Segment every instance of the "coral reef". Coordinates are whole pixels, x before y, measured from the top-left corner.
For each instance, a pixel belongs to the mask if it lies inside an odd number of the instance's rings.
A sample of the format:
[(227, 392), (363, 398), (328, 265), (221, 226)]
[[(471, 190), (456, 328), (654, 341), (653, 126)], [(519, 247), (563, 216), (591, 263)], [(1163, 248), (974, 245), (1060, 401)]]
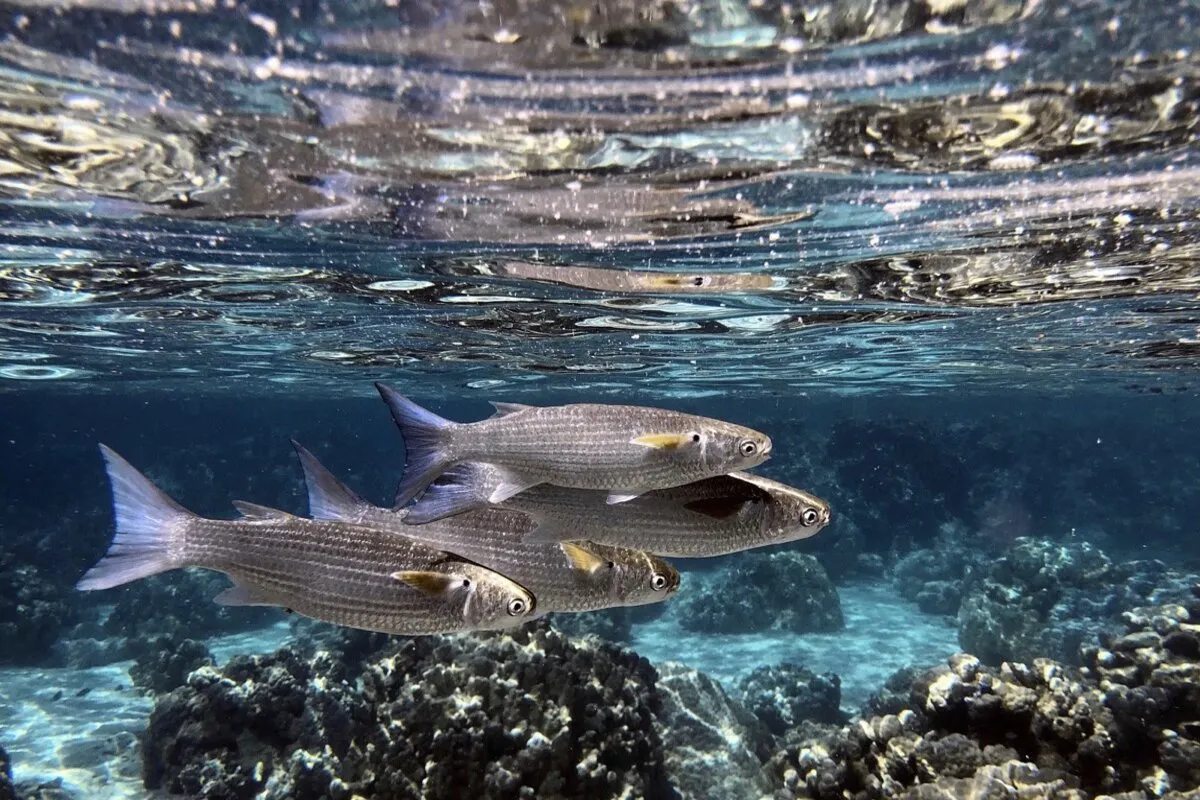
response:
[(155, 649), (140, 656), (129, 672), (133, 685), (147, 693), (154, 695), (167, 693), (185, 684), (190, 673), (197, 668), (215, 663), (209, 650), (203, 643), (188, 639), (180, 641), (170, 636), (162, 636), (155, 641)]
[(769, 794), (773, 788), (771, 777), (762, 767), (774, 749), (773, 738), (760, 721), (727, 695), (720, 685), (705, 674), (669, 661), (659, 667), (658, 691), (661, 698), (661, 708), (658, 715), (664, 747), (667, 773), (674, 788), (685, 798), (700, 800), (741, 800)]
[(917, 604), (922, 611), (935, 614), (953, 615), (958, 613), (964, 593), (971, 579), (990, 559), (984, 541), (956, 523), (946, 522), (940, 528), (933, 547), (913, 550), (898, 559), (891, 571), (893, 580), (901, 596)]
[(841, 630), (844, 626), (844, 618), (836, 589), (815, 556), (789, 551), (771, 553), (747, 552), (731, 560), (725, 572), (711, 585), (681, 597), (678, 602), (680, 623), (686, 630), (722, 633), (745, 633), (775, 628), (798, 633)]
[(212, 601), (214, 597), (229, 586), (229, 580), (220, 574), (207, 571), (185, 571), (138, 582), (123, 588), (114, 608), (103, 624), (104, 633), (109, 636), (140, 637), (166, 635), (183, 638), (248, 629), (278, 619), (280, 611), (271, 608), (221, 605)]
[(632, 617), (628, 608), (615, 608), (587, 613), (557, 613), (550, 616), (551, 625), (571, 637), (576, 638), (588, 635), (595, 635), (610, 642), (629, 643), (632, 639)]
[(743, 704), (763, 722), (773, 735), (782, 737), (806, 720), (827, 724), (839, 724), (845, 720), (840, 709), (841, 695), (841, 683), (837, 674), (829, 673), (818, 675), (798, 664), (783, 663), (775, 666), (762, 666), (755, 669), (741, 681), (738, 688)]
[(924, 668), (913, 666), (907, 666), (898, 670), (887, 679), (882, 687), (870, 696), (861, 709), (861, 716), (865, 717), (894, 715), (911, 706), (911, 686), (915, 679), (933, 666), (929, 665)]
[[(1130, 800), (1193, 796), (1200, 790), (1200, 637), (1200, 588), (1197, 584), (1187, 605), (1169, 604), (1125, 613), (1127, 632), (1085, 652), (1088, 665), (1082, 672), (1047, 659), (1037, 659), (1030, 665), (1006, 662), (998, 668), (988, 667), (973, 655), (960, 654), (911, 681), (907, 707), (892, 713), (860, 719), (826, 737), (790, 744), (772, 759), (771, 768), (784, 784), (786, 796), (818, 798), (970, 798), (1013, 797), (1076, 800), (1103, 795)], [(891, 698), (877, 705), (896, 707)]]
[(589, 638), (575, 644), (543, 622), (507, 634), (477, 637), (427, 637), (401, 640), (391, 654), (372, 656), (359, 676), (352, 676), (336, 656), (320, 652), (310, 664), (287, 647), (268, 657), (236, 658), (222, 669), (204, 667), (190, 674), (187, 685), (159, 699), (151, 718), (144, 754), (145, 786), (216, 798), (249, 796), (347, 799), (354, 795), (400, 797), (557, 797), (664, 796), (668, 788), (661, 743), (654, 721), (657, 699), (654, 668), (635, 654)]
[(10, 758), (4, 748), (0, 746), (0, 800), (18, 800), (19, 796), (16, 789), (12, 783), (12, 774)]
[(165, 636), (175, 640), (251, 629), (277, 620), (281, 612), (277, 609), (262, 607), (222, 606), (211, 599), (230, 584), (228, 579), (212, 571), (183, 571), (136, 582), (118, 590), (115, 605), (105, 619), (80, 623), (59, 644), (58, 649), (69, 666), (85, 668), (157, 654), (159, 638)]
[(1142, 786), (1164, 785), (1178, 791), (1200, 789), (1200, 585), (1195, 586), (1187, 605), (1175, 604), (1131, 610), (1123, 615), (1126, 627), (1125, 635), (1102, 637), (1101, 647), (1088, 647), (1084, 653), (1086, 673), (1096, 678), (1115, 723), (1110, 729), (1113, 752), (1126, 768), (1136, 769)]
[(54, 646), (64, 629), (72, 623), (75, 612), (64, 587), (50, 580), (44, 572), (28, 563), (22, 563), (16, 553), (0, 550), (0, 663), (27, 664), (45, 663), (54, 660)]
[(1138, 606), (1184, 597), (1189, 579), (1172, 573), (1159, 561), (1142, 561), (1114, 564), (1103, 552), (1085, 541), (1058, 543), (1040, 539), (1020, 538), (1004, 556), (992, 562), (985, 574), (972, 583), (959, 610), (959, 637), (963, 649), (994, 665), (1006, 661), (1029, 661), (1039, 656), (1074, 665), (1080, 664), (1079, 649), (1102, 631), (1119, 626), (1120, 613)]

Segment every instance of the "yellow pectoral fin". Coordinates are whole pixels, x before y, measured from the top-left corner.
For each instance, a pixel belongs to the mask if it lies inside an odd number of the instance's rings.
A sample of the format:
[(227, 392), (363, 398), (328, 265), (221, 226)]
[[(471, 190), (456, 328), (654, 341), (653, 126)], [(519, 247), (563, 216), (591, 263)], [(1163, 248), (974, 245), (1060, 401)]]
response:
[(442, 573), (429, 571), (400, 571), (391, 574), (392, 578), (403, 582), (427, 595), (436, 596), (445, 595), (455, 585), (460, 582), (453, 576)]
[(687, 436), (680, 434), (650, 434), (633, 438), (632, 443), (656, 449), (675, 449), (681, 447), (690, 440)]
[(608, 561), (575, 544), (563, 542), (559, 546), (568, 558), (575, 569), (592, 574), (608, 566)]

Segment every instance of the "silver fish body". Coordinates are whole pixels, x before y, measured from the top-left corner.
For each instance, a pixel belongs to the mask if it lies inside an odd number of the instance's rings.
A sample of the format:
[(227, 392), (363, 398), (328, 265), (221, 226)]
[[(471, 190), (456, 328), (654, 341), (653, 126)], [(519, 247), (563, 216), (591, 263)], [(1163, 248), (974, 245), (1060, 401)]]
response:
[(502, 575), (395, 533), (342, 522), (305, 519), (254, 504), (237, 504), (244, 518), (233, 520), (211, 520), (195, 515), (176, 504), (115, 453), (105, 448), (117, 519), (117, 534), (107, 555), (78, 583), (81, 589), (107, 588), (171, 569), (195, 566), (223, 572), (236, 584), (215, 599), (229, 605), (277, 605), (312, 618), (366, 630), (413, 635), (509, 627), (520, 624), (534, 612), (537, 600), (527, 590)]
[(481, 461), (503, 468), (506, 476), (489, 500), (496, 504), (540, 482), (573, 488), (608, 491), (608, 502), (624, 502), (644, 492), (679, 485), (756, 466), (769, 457), (772, 443), (768, 436), (740, 425), (670, 410), (636, 406), (585, 404), (539, 407), (494, 402), (498, 415), (475, 423), (453, 423), (429, 412), (386, 386), (376, 384), (405, 439), (407, 464), (396, 499), (396, 507), (403, 507), (448, 468), (465, 461)]
[(381, 508), (362, 499), (326, 470), (312, 454), (297, 444), (309, 493), (310, 514), (316, 518), (341, 520), (410, 536), (427, 545), (452, 552), (509, 577), (532, 592), (537, 598), (538, 614), (553, 612), (576, 612), (660, 602), (678, 591), (680, 579), (678, 571), (663, 559), (643, 551), (591, 543), (535, 543), (522, 540), (535, 526), (528, 516), (513, 510), (489, 508), (424, 525), (407, 525), (404, 521), (407, 511)]
[[(542, 484), (510, 498), (497, 508), (519, 511), (534, 520), (537, 527), (523, 538), (524, 542), (549, 542), (581, 539), (614, 546), (643, 549), (661, 556), (699, 558), (716, 556), (808, 538), (823, 530), (832, 516), (826, 501), (783, 483), (747, 473), (737, 472), (681, 486), (651, 491), (623, 504), (607, 504), (604, 493)], [(432, 523), (421, 513), (427, 508), (435, 516), (448, 501), (456, 507), (488, 508), (488, 498), (503, 476), (493, 465), (470, 461), (453, 468), (432, 484), (406, 518), (417, 531)]]

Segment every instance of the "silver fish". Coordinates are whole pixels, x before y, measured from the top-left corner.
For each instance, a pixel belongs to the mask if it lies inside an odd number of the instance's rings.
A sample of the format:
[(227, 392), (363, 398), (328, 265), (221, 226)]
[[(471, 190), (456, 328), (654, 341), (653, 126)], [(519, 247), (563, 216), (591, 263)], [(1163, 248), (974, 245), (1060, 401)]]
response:
[[(644, 549), (659, 555), (695, 558), (716, 556), (808, 538), (822, 530), (832, 517), (828, 503), (806, 492), (760, 476), (737, 472), (680, 486), (648, 492), (627, 503), (607, 505), (604, 493), (542, 484), (510, 498), (501, 507), (526, 514), (536, 522), (536, 528), (523, 538), (523, 543), (584, 540), (610, 545)], [(480, 462), (465, 462), (446, 472), (425, 490), (420, 502), (409, 511), (404, 520), (418, 531), (441, 516), (448, 509), (477, 509), (489, 507), (488, 498), (504, 476), (497, 468)]]
[(483, 461), (503, 469), (504, 476), (488, 500), (498, 504), (541, 482), (572, 488), (606, 490), (608, 503), (624, 503), (645, 492), (683, 484), (756, 466), (770, 457), (771, 438), (751, 429), (714, 419), (651, 407), (587, 404), (542, 407), (494, 402), (496, 416), (479, 422), (462, 424), (441, 418), (384, 385), (375, 384), (405, 439), (407, 465), (397, 493), (395, 508), (403, 507), (446, 470), (465, 461)]
[(433, 547), (443, 548), (511, 577), (536, 595), (539, 615), (550, 612), (575, 612), (659, 602), (676, 593), (681, 579), (677, 570), (664, 560), (646, 552), (591, 543), (535, 543), (521, 541), (535, 526), (526, 515), (506, 509), (486, 509), (421, 526), (405, 525), (406, 510), (394, 511), (366, 502), (336, 478), (309, 452), (293, 441), (302, 463), (309, 495), (310, 513), (313, 518), (340, 520), (413, 536)]
[(234, 503), (244, 517), (236, 520), (211, 520), (195, 515), (177, 504), (111, 449), (101, 446), (112, 488), (117, 533), (108, 552), (76, 585), (82, 590), (106, 589), (176, 568), (201, 567), (226, 573), (235, 584), (214, 598), (220, 604), (280, 606), (315, 619), (367, 630), (410, 635), (512, 627), (528, 619), (536, 611), (536, 597), (510, 579), (488, 569), (418, 543), (414, 539), (360, 525), (306, 519), (250, 503)]

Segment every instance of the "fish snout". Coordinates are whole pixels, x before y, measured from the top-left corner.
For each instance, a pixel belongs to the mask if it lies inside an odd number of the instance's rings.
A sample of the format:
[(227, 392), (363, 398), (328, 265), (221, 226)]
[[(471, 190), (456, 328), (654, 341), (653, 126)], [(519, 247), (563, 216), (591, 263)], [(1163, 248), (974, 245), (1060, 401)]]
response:
[(823, 527), (829, 524), (831, 520), (832, 516), (832, 511), (830, 507), (827, 506), (822, 510), (820, 522)]

